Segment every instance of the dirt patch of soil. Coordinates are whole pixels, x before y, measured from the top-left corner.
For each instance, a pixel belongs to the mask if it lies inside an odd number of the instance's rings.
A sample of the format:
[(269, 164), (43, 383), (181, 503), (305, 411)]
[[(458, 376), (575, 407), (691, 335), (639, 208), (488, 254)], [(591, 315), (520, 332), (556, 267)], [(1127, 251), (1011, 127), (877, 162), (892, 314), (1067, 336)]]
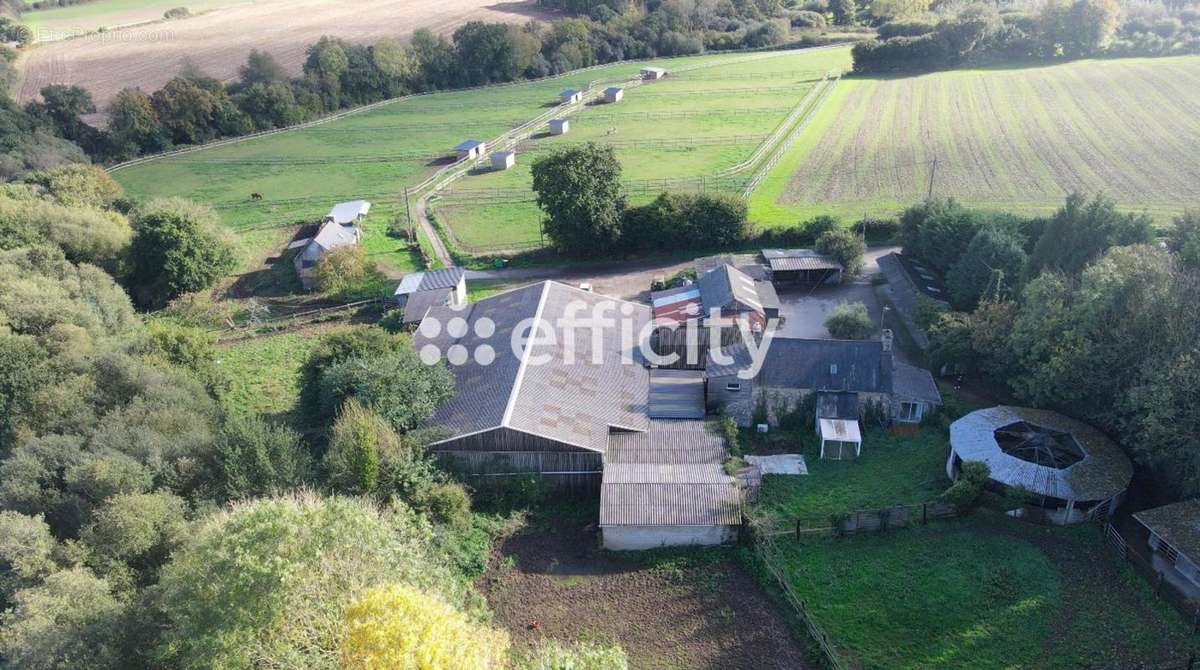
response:
[(25, 74), (17, 97), (22, 102), (36, 97), (41, 88), (51, 83), (74, 84), (88, 89), (101, 110), (120, 89), (136, 86), (149, 93), (163, 86), (186, 62), (223, 81), (234, 77), (252, 47), (269, 52), (291, 73), (298, 74), (305, 58), (305, 49), (324, 34), (367, 44), (384, 37), (407, 38), (419, 27), (448, 35), (465, 22), (475, 20), (523, 23), (532, 18), (547, 18), (551, 13), (538, 8), (532, 0), (497, 2), (491, 0), (261, 0), (252, 4), (235, 6), (186, 19), (104, 32), (69, 40), (44, 44), (30, 50), (25, 63)]
[(647, 553), (616, 553), (600, 550), (598, 530), (581, 517), (533, 525), (502, 541), (479, 587), (485, 593), (499, 625), (508, 630), (516, 647), (527, 647), (547, 638), (563, 641), (598, 640), (618, 643), (627, 651), (633, 669), (795, 670), (807, 667), (803, 645), (789, 627), (787, 620), (752, 578), (735, 563), (729, 549), (664, 550)]

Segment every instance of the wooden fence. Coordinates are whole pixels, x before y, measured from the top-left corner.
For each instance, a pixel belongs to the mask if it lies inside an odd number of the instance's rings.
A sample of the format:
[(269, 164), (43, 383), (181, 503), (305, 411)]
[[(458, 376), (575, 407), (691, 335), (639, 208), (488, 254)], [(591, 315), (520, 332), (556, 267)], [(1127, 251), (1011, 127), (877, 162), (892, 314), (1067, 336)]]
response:
[[(774, 554), (776, 547), (773, 533), (770, 529), (759, 526), (754, 534), (756, 538), (755, 549), (760, 561), (774, 579), (784, 598), (804, 625), (809, 637), (816, 645), (827, 667), (833, 670), (857, 670), (862, 666), (850, 658), (848, 654), (840, 649), (834, 641), (814, 619), (805, 600), (798, 595), (775, 558)], [(766, 524), (760, 518), (751, 524)]]
[(1200, 603), (1181, 590), (1165, 577), (1163, 572), (1155, 567), (1151, 557), (1138, 546), (1127, 538), (1112, 523), (1104, 523), (1103, 528), (1105, 540), (1119, 556), (1123, 558), (1133, 567), (1134, 571), (1151, 584), (1156, 595), (1169, 603), (1183, 616), (1192, 623), (1193, 633), (1200, 633)]
[(797, 517), (791, 529), (775, 531), (776, 535), (793, 534), (797, 540), (811, 534), (832, 534), (845, 535), (863, 532), (875, 532), (926, 524), (932, 520), (948, 518), (958, 516), (959, 512), (953, 504), (936, 501), (914, 504), (902, 504), (869, 510), (860, 510), (823, 517)]
[(385, 304), (385, 300), (380, 297), (365, 300), (322, 307), (279, 316), (269, 316), (254, 319), (247, 323), (241, 324), (230, 323), (225, 329), (215, 329), (219, 340), (224, 341), (250, 338), (260, 334), (265, 334), (316, 322), (335, 318), (346, 312), (354, 312), (370, 306)]

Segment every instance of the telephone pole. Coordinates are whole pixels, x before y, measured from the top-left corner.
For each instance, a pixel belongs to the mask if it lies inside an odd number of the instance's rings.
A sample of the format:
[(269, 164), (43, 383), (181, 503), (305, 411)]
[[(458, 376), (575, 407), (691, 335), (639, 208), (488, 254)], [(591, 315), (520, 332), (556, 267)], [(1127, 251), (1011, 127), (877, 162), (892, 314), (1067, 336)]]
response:
[(933, 196), (935, 179), (938, 163), (938, 158), (935, 156), (931, 163), (927, 194), (927, 200), (932, 200)]
[(404, 199), (406, 211), (407, 224), (409, 240), (412, 241), (416, 241), (417, 237), (415, 227), (415, 222), (413, 219), (410, 204), (408, 187), (404, 187)]

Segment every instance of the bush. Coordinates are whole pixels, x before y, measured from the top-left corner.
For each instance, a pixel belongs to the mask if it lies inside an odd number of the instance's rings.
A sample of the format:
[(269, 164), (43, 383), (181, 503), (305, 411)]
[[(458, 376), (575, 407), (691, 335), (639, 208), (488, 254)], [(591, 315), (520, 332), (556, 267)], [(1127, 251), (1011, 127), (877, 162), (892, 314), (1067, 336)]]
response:
[(185, 7), (182, 6), (169, 9), (163, 15), (166, 20), (184, 18), (190, 16), (190, 11)]
[(727, 415), (722, 415), (720, 419), (719, 426), (726, 443), (726, 447), (730, 456), (735, 457), (739, 457), (743, 454), (741, 445), (739, 428), (733, 418)]
[(817, 238), (815, 248), (819, 253), (829, 256), (838, 261), (844, 268), (843, 279), (858, 274), (862, 269), (865, 250), (865, 243), (857, 236), (847, 230), (839, 228), (835, 230), (829, 230)]
[(949, 309), (946, 304), (928, 297), (923, 294), (918, 294), (916, 304), (914, 318), (917, 325), (923, 330), (928, 331)]
[(426, 365), (412, 348), (406, 347), (389, 352), (381, 357), (352, 358), (334, 364), (324, 371), (320, 382), (321, 416), (328, 418), (337, 414), (345, 400), (352, 397), (390, 422), (395, 430), (402, 433), (412, 430), (431, 416), (439, 405), (454, 395), (454, 377), (445, 365)]
[(972, 509), (977, 505), (984, 490), (987, 481), (990, 476), (990, 469), (986, 463), (977, 461), (966, 461), (961, 464), (959, 478), (941, 496), (944, 501), (954, 504), (959, 511), (964, 513)]
[(471, 499), (466, 489), (462, 484), (454, 482), (429, 483), (417, 491), (410, 501), (414, 509), (427, 515), (432, 522), (459, 527), (467, 526), (470, 519)]
[(683, 248), (698, 249), (728, 249), (734, 247), (748, 237), (750, 226), (745, 202), (739, 198), (723, 195), (663, 193), (646, 205), (627, 209), (622, 215), (622, 247), (632, 252), (651, 253)]
[(810, 244), (814, 244), (825, 233), (838, 230), (842, 227), (841, 222), (838, 218), (828, 215), (819, 215), (808, 220), (800, 224), (804, 236), (808, 239)]
[(884, 24), (878, 28), (878, 39), (887, 40), (896, 37), (917, 37), (934, 32), (938, 26), (933, 19), (916, 18), (896, 20)]
[(136, 209), (133, 216), (134, 237), (130, 249), (131, 272), (130, 285), (138, 301), (149, 306), (161, 306), (182, 294), (208, 288), (235, 267), (236, 263), (233, 247), (211, 208), (178, 198), (156, 199)]
[(853, 303), (841, 303), (835, 307), (825, 321), (825, 326), (829, 331), (831, 336), (836, 339), (853, 340), (868, 340), (874, 332), (874, 325), (870, 318), (866, 306), (860, 302)]
[(382, 462), (386, 460), (400, 460), (409, 458), (400, 436), (396, 434), (389, 422), (370, 410), (366, 409), (356, 400), (350, 399), (343, 405), (340, 413), (332, 428), (325, 457), (325, 463), (329, 484), (337, 491), (350, 494), (368, 494), (377, 491)]
[(387, 584), (369, 589), (345, 610), (344, 635), (338, 646), (341, 670), (411, 670), (415, 668), (435, 668), (441, 670), (499, 670), (504, 667), (509, 643), (506, 634), (472, 622), (468, 617), (444, 601), (403, 585)]
[(813, 11), (802, 10), (791, 17), (790, 23), (793, 27), (802, 28), (809, 28), (823, 30), (827, 27), (827, 21), (823, 14)]

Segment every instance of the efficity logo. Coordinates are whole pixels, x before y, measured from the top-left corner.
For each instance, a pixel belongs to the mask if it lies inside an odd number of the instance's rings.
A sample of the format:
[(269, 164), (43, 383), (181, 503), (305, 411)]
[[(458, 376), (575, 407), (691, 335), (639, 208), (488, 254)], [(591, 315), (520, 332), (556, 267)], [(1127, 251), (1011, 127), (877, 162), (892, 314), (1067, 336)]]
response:
[(722, 342), (729, 342), (728, 331), (738, 331), (739, 349), (745, 352), (737, 375), (744, 379), (753, 378), (761, 368), (779, 325), (778, 319), (769, 319), (764, 327), (755, 326), (745, 315), (730, 317), (713, 308), (706, 317), (700, 318), (693, 311), (686, 320), (636, 318), (634, 306), (627, 302), (612, 300), (591, 301), (577, 300), (567, 304), (560, 318), (529, 317), (502, 331), (493, 319), (485, 316), (470, 321), (462, 315), (467, 305), (452, 307), (449, 313), (425, 316), (417, 331), (427, 341), (418, 350), (419, 358), (429, 366), (445, 361), (452, 366), (476, 365), (489, 366), (498, 360), (498, 351), (507, 350), (530, 366), (553, 364), (570, 365), (580, 364), (601, 365), (614, 355), (619, 355), (621, 364), (671, 366), (683, 360), (690, 364), (711, 361), (717, 365), (733, 365), (738, 362)]

